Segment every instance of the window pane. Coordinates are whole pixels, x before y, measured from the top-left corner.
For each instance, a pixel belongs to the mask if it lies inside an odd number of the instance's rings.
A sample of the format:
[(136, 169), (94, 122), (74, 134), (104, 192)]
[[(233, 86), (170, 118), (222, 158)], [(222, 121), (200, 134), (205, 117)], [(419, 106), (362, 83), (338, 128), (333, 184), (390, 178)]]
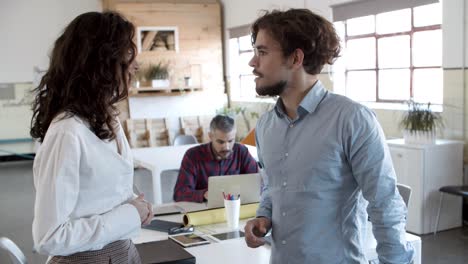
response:
[(242, 51), (248, 50), (252, 50), (252, 46), (251, 37), (250, 35), (246, 35), (239, 38), (239, 49)]
[(385, 34), (398, 32), (411, 31), (411, 9), (403, 9), (395, 11), (378, 14), (376, 17), (376, 28), (378, 34)]
[(253, 52), (244, 52), (239, 55), (239, 63), (237, 66), (240, 74), (252, 74), (252, 72), (253, 68), (248, 65), (249, 61), (251, 60), (253, 56)]
[(333, 26), (335, 27), (336, 34), (337, 34), (341, 41), (343, 41), (345, 36), (344, 23), (343, 21), (336, 21), (338, 22), (333, 22)]
[(408, 100), (410, 97), (410, 69), (398, 69), (396, 70), (383, 70), (379, 71), (379, 99), (386, 100)]
[(236, 98), (239, 97), (239, 90), (240, 86), (239, 81), (239, 68), (240, 70), (239, 63), (238, 39), (234, 38), (229, 40), (229, 67), (230, 79), (231, 95)]
[(241, 85), (240, 93), (240, 97), (245, 98), (256, 98), (255, 83), (254, 81), (255, 77), (254, 75), (242, 75), (240, 78), (240, 87)]
[(350, 98), (357, 101), (363, 102), (365, 101), (370, 102), (374, 102), (376, 97), (376, 84), (375, 71), (349, 71), (347, 77), (346, 95)]
[(414, 10), (414, 26), (417, 27), (433, 25), (442, 24), (442, 14), (441, 5), (440, 3), (436, 3), (413, 8), (415, 9)]
[(406, 35), (403, 36), (399, 36), (380, 38), (378, 41), (378, 60), (379, 68), (387, 68), (410, 67), (410, 37)]
[(347, 20), (347, 32), (348, 36), (352, 36), (364, 34), (374, 33), (375, 31), (375, 21), (374, 14), (370, 16), (360, 17)]
[(414, 100), (417, 102), (426, 103), (431, 102), (431, 104), (442, 104), (443, 100), (443, 84), (442, 69), (415, 69), (413, 79), (413, 88)]
[(431, 30), (429, 31), (415, 32), (413, 36), (413, 65), (417, 67), (424, 66), (441, 66), (442, 56), (442, 37), (441, 30)]
[(349, 69), (370, 69), (376, 67), (375, 62), (376, 64), (375, 51), (375, 38), (366, 38), (350, 40), (347, 42), (347, 46), (344, 55), (346, 59), (346, 64)]

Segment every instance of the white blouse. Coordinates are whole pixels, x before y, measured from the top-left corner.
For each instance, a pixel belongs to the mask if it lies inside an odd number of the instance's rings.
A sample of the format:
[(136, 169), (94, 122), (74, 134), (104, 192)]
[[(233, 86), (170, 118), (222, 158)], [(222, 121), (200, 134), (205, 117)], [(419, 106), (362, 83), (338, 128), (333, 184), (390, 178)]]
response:
[[(98, 138), (89, 128), (86, 122), (75, 116), (63, 119), (57, 118), (52, 122), (36, 155), (33, 168), (34, 180), (36, 191), (33, 226), (33, 234), (34, 246), (37, 252), (48, 255), (60, 255), (64, 256), (79, 252), (102, 249), (105, 245), (118, 240), (127, 239), (138, 235), (141, 225), (140, 217), (136, 208), (126, 202), (135, 197), (132, 190), (133, 182), (133, 161), (130, 148), (119, 122), (116, 140), (104, 141)], [(119, 143), (120, 153), (116, 150)]]

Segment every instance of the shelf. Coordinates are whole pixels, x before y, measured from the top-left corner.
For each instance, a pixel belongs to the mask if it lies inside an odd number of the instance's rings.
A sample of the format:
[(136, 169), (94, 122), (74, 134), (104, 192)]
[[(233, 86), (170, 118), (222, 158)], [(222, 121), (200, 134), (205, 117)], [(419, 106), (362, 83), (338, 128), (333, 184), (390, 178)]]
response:
[(129, 91), (129, 97), (138, 97), (159, 96), (176, 96), (185, 94), (198, 92), (202, 92), (202, 88), (189, 87), (177, 88), (159, 88), (145, 87), (141, 87), (139, 88), (131, 88)]

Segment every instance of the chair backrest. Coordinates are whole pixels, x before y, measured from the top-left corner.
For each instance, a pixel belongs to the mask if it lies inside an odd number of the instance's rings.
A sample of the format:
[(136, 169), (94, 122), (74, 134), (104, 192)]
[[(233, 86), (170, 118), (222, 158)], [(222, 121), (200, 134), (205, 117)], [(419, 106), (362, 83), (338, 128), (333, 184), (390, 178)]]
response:
[(168, 146), (171, 142), (166, 119), (164, 118), (157, 119), (127, 119), (125, 123), (125, 133), (127, 137), (129, 143), (132, 148), (145, 147)]
[(397, 183), (397, 187), (400, 194), (404, 201), (406, 206), (407, 206), (408, 208), (411, 195), (411, 187), (408, 186), (403, 184)]
[(197, 144), (198, 142), (196, 137), (192, 135), (177, 135), (175, 139), (173, 145), (175, 146), (184, 145), (193, 144)]
[(25, 255), (23, 253), (15, 243), (9, 239), (5, 237), (1, 237), (0, 240), (0, 248), (6, 251), (9, 255), (12, 263), (15, 264), (26, 264), (27, 262)]
[(161, 191), (162, 203), (169, 203), (174, 202), (173, 197), (174, 192), (174, 188), (178, 178), (179, 172), (179, 170), (175, 169), (173, 170), (165, 170), (161, 172)]
[(164, 118), (158, 118), (156, 119), (147, 119), (145, 120), (146, 124), (149, 145), (150, 147), (163, 146), (169, 146), (171, 141), (168, 129), (167, 120)]
[(240, 143), (247, 145), (256, 146), (255, 135), (255, 128), (253, 128)]
[(186, 135), (192, 135), (196, 137), (198, 142), (202, 142), (203, 140), (204, 135), (204, 131), (201, 125), (199, 116), (183, 116), (179, 118), (180, 122), (180, 126), (181, 128), (180, 130), (181, 134)]

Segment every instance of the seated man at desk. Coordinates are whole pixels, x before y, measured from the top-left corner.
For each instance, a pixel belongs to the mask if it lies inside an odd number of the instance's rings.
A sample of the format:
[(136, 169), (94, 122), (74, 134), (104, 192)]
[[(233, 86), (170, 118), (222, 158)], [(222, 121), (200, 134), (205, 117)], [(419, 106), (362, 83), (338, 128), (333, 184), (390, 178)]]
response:
[(255, 173), (258, 171), (256, 160), (250, 154), (247, 148), (243, 145), (235, 142), (236, 131), (233, 118), (225, 115), (217, 115), (211, 120), (209, 136), (211, 142), (188, 149), (183, 158), (178, 178), (174, 190), (174, 201), (202, 202), (207, 199), (208, 181), (209, 176), (229, 175)]

